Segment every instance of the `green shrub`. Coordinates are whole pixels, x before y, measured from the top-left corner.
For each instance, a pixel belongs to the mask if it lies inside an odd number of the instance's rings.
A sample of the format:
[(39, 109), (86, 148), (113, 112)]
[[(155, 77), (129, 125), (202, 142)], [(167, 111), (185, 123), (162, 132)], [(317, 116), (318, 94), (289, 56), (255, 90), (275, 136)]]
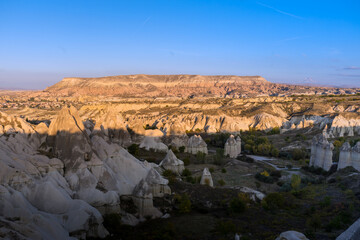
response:
[(321, 227), (321, 224), (322, 222), (319, 214), (315, 214), (313, 215), (309, 218), (306, 220), (306, 224), (308, 228), (313, 229), (315, 231)]
[(262, 171), (264, 172), (258, 173), (255, 175), (255, 178), (258, 180), (262, 182), (271, 184), (275, 182), (274, 178), (270, 176), (270, 174), (266, 171)]
[(299, 175), (293, 174), (291, 177), (291, 186), (293, 190), (298, 190), (300, 186), (301, 182), (301, 177)]
[(175, 198), (178, 204), (179, 212), (182, 213), (189, 213), (191, 210), (191, 202), (189, 197), (187, 193), (180, 195), (176, 195)]
[(104, 225), (105, 225), (107, 229), (112, 230), (115, 232), (120, 227), (122, 223), (121, 222), (121, 215), (116, 213), (110, 213), (112, 214), (108, 214), (104, 215)]
[(133, 155), (136, 156), (139, 154), (139, 145), (137, 144), (133, 144), (128, 147), (128, 152)]
[(212, 168), (209, 168), (209, 172), (212, 173), (214, 172), (214, 168), (210, 167)]
[(222, 168), (221, 172), (224, 173), (226, 173), (228, 171), (224, 168)]
[(233, 198), (230, 203), (230, 211), (233, 213), (241, 213), (245, 211), (246, 209), (246, 202), (242, 199), (239, 197), (235, 198)]
[(174, 172), (170, 170), (164, 170), (162, 174), (164, 177), (168, 179), (170, 183), (174, 182), (176, 179), (177, 174)]
[(236, 228), (235, 224), (231, 221), (230, 220), (228, 221), (219, 221), (216, 223), (214, 231), (219, 234), (225, 235), (230, 234), (234, 234), (236, 232)]
[(279, 155), (279, 150), (277, 148), (273, 148), (271, 151), (271, 156), (274, 157), (278, 157)]
[(280, 128), (279, 127), (275, 127), (271, 129), (272, 130), (267, 133), (269, 135), (281, 134), (280, 133)]
[(307, 152), (305, 148), (297, 148), (293, 150), (291, 156), (292, 154), (292, 158), (295, 160), (305, 159), (307, 155)]
[(192, 174), (190, 170), (186, 168), (185, 168), (182, 173), (182, 176), (187, 177), (187, 176), (191, 176)]
[(223, 164), (224, 162), (224, 149), (218, 149), (220, 148), (216, 149), (216, 155), (214, 157), (214, 163), (215, 165), (219, 165), (219, 166)]
[(199, 163), (205, 163), (206, 154), (202, 152), (199, 151), (198, 153), (197, 151), (196, 158)]
[(331, 197), (329, 196), (327, 196), (319, 203), (322, 208), (325, 208), (330, 206), (331, 204)]
[(185, 166), (188, 166), (190, 163), (190, 158), (189, 157), (185, 157), (183, 160)]
[(265, 209), (276, 209), (283, 208), (285, 203), (285, 199), (283, 195), (279, 193), (270, 193), (263, 199), (262, 204)]
[(224, 180), (223, 179), (219, 179), (221, 180), (218, 180), (218, 184), (221, 186), (224, 186), (226, 184)]
[(185, 146), (181, 146), (180, 148), (179, 146), (179, 151), (180, 153), (184, 153), (185, 149)]

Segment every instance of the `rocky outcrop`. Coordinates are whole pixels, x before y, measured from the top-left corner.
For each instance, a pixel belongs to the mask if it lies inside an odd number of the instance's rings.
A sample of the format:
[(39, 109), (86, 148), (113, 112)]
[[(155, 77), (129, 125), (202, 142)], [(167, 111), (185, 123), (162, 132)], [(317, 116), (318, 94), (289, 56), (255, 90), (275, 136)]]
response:
[(276, 240), (309, 240), (305, 235), (299, 232), (295, 231), (289, 231), (281, 233), (279, 237), (276, 238)]
[(165, 169), (170, 170), (180, 175), (185, 168), (184, 166), (184, 162), (177, 158), (171, 149), (170, 149), (165, 157), (161, 162), (159, 165)]
[(324, 135), (319, 135), (321, 136), (315, 136), (312, 141), (311, 152), (311, 156), (309, 165), (312, 166), (321, 168), (325, 170), (325, 171), (329, 171), (332, 165), (333, 161), (332, 162), (333, 151), (334, 147), (332, 143), (329, 143)]
[(122, 117), (120, 113), (116, 112), (111, 108), (113, 107), (109, 107), (101, 117), (96, 123), (94, 127), (94, 134), (103, 134), (106, 138), (115, 143), (117, 143), (124, 147), (130, 146), (131, 142), (131, 138), (126, 126), (125, 120)]
[(200, 182), (200, 184), (205, 185), (207, 185), (211, 187), (215, 186), (213, 184), (213, 182), (212, 177), (210, 172), (208, 168), (204, 168)]
[(235, 159), (241, 152), (241, 140), (239, 136), (235, 139), (234, 135), (230, 135), (230, 136), (227, 140), (225, 144), (224, 151), (224, 156), (230, 155), (228, 156)]
[(82, 121), (76, 109), (72, 106), (62, 108), (58, 114), (55, 120), (52, 121), (49, 127), (48, 134), (47, 143), (50, 148), (51, 146), (51, 152), (57, 157), (64, 161), (65, 169), (73, 170), (85, 168), (87, 166), (84, 162), (91, 161), (98, 161), (97, 157), (94, 155), (91, 146), (91, 142), (89, 137), (86, 132)]
[(359, 171), (360, 171), (360, 142), (357, 142), (355, 146), (353, 147), (352, 148), (348, 142), (345, 142), (341, 148), (340, 147), (340, 152), (338, 166), (338, 170), (345, 168), (349, 166), (353, 167), (354, 168)]
[(360, 135), (360, 120), (356, 114), (356, 117), (352, 116), (345, 117), (341, 115), (338, 116), (336, 116), (333, 120), (330, 128), (329, 131), (332, 135), (332, 136), (339, 137), (349, 136)]
[[(45, 131), (40, 134), (31, 125), (14, 117), (1, 115), (0, 120), (6, 127), (6, 132), (0, 136), (0, 233), (6, 232), (21, 239), (25, 238), (38, 239), (70, 239), (69, 235), (84, 239), (88, 237), (103, 238), (108, 234), (102, 224), (103, 219), (100, 213), (95, 207), (100, 208), (119, 209), (120, 196), (135, 194), (134, 197), (144, 200), (142, 208), (139, 204), (139, 210), (143, 216), (150, 215), (154, 217), (161, 216), (161, 212), (152, 206), (153, 196), (160, 197), (172, 193), (166, 181), (149, 163), (139, 161), (118, 144), (111, 142), (105, 137), (101, 135), (94, 135), (90, 138), (77, 111), (74, 107), (64, 107), (58, 114), (51, 124), (47, 136)], [(40, 146), (41, 140), (45, 134), (47, 147)], [(39, 147), (48, 152), (44, 155), (39, 155)], [(135, 189), (147, 189), (142, 191)]]
[(133, 200), (138, 209), (139, 216), (142, 217), (149, 217), (147, 216), (154, 217), (161, 217), (162, 213), (157, 209), (153, 206), (153, 196), (151, 188), (148, 183), (144, 180), (141, 180), (134, 190), (134, 191), (132, 195)]
[(168, 148), (165, 144), (161, 142), (161, 137), (165, 136), (164, 135), (160, 130), (156, 129), (154, 130), (146, 130), (144, 134), (145, 135), (139, 146), (140, 148), (144, 148), (148, 151), (150, 150), (162, 152), (166, 152), (168, 149)]
[(200, 135), (192, 135), (194, 136), (190, 137), (186, 147), (185, 151), (192, 154), (198, 154), (196, 153), (201, 152), (207, 154), (208, 154), (207, 145), (203, 139), (202, 139)]

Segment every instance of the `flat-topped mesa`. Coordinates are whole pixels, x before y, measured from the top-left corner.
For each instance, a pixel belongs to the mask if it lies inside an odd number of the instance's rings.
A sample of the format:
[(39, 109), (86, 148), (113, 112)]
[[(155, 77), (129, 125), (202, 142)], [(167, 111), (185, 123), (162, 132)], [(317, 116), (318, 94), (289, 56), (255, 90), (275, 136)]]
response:
[(349, 166), (353, 167), (357, 170), (360, 171), (360, 142), (357, 142), (355, 146), (353, 147), (347, 142), (345, 142), (341, 148), (340, 151), (338, 167), (338, 170), (345, 168)]
[(313, 139), (311, 149), (311, 156), (309, 165), (312, 166), (324, 169), (325, 171), (329, 171), (332, 165), (333, 161), (332, 162), (333, 151), (334, 147), (333, 144), (328, 142), (325, 135), (321, 134), (318, 138), (316, 135)]
[(45, 89), (46, 92), (61, 96), (110, 96), (133, 97), (173, 96), (186, 96), (195, 95), (200, 96), (204, 95), (209, 96), (223, 96), (230, 92), (244, 91), (249, 91), (258, 94), (265, 86), (268, 90), (271, 83), (259, 76), (241, 76), (225, 75), (213, 76), (191, 75), (146, 75), (140, 74), (138, 75), (124, 75), (104, 77), (94, 78), (65, 78), (61, 81)]
[(234, 135), (230, 135), (230, 136), (227, 140), (225, 144), (224, 151), (224, 156), (230, 155), (228, 156), (231, 158), (236, 158), (241, 152), (241, 140), (239, 136), (235, 139)]

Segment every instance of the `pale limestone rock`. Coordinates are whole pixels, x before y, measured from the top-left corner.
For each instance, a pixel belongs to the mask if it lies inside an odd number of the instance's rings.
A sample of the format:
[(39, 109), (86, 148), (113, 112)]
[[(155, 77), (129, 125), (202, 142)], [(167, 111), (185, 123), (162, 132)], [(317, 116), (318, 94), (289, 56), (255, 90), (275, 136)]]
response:
[(178, 149), (181, 147), (186, 147), (189, 139), (189, 137), (185, 134), (177, 136), (176, 135), (174, 136), (169, 136), (170, 139), (171, 137), (170, 144), (168, 144)]
[(184, 165), (184, 162), (177, 158), (171, 149), (170, 149), (165, 157), (161, 162), (159, 165), (165, 169), (170, 170), (180, 175), (185, 168)]
[(140, 217), (144, 217), (148, 216), (155, 217), (160, 217), (163, 215), (162, 214), (158, 209), (153, 206), (153, 197), (152, 190), (148, 183), (144, 180), (141, 180), (134, 190), (132, 197), (135, 205), (137, 206)]
[(208, 168), (204, 168), (200, 182), (201, 185), (207, 185), (211, 187), (215, 186), (213, 184), (213, 182), (212, 177), (210, 172)]
[[(91, 142), (75, 109), (70, 107), (63, 109), (52, 123), (50, 130), (52, 139), (48, 139), (57, 150), (59, 158), (49, 158), (44, 155), (39, 155), (37, 150), (39, 146), (38, 133), (25, 124), (17, 126), (17, 130), (7, 136), (0, 136), (0, 223), (6, 223), (6, 227), (0, 227), (0, 234), (4, 232), (11, 233), (21, 238), (42, 239), (70, 239), (69, 232), (80, 238), (93, 237), (105, 237), (107, 233), (102, 224), (102, 218), (98, 210), (88, 204), (99, 207), (119, 204), (119, 195), (132, 193), (141, 180), (145, 180), (154, 196), (162, 196), (171, 193), (167, 180), (163, 178), (154, 170), (153, 165), (144, 163), (135, 158), (119, 145), (107, 142), (99, 136), (94, 136)], [(1, 116), (0, 120), (4, 119), (8, 120), (15, 119), (10, 116)], [(152, 209), (154, 216), (162, 216), (156, 209)], [(90, 151), (91, 157), (80, 154)], [(56, 141), (71, 140), (60, 144)], [(148, 203), (152, 205), (152, 199), (147, 199)], [(73, 160), (78, 161), (74, 165)], [(28, 135), (24, 134), (27, 130)]]
[(152, 193), (153, 197), (162, 197), (167, 194), (171, 194), (171, 191), (170, 187), (166, 184), (168, 184), (168, 180), (163, 178), (154, 168), (151, 168), (148, 173), (147, 177), (145, 178), (145, 182), (149, 185), (152, 190)]
[(356, 142), (358, 143), (352, 148), (348, 142), (345, 142), (341, 148), (340, 151), (339, 161), (338, 166), (338, 170), (350, 166), (354, 167), (356, 170), (360, 171), (360, 142)]
[(352, 165), (351, 150), (352, 150), (350, 144), (347, 142), (345, 142), (340, 149), (340, 153), (339, 158), (338, 167), (337, 169), (339, 170), (343, 168), (345, 168)]
[(207, 154), (208, 154), (207, 145), (203, 139), (202, 139), (200, 135), (192, 135), (194, 136), (190, 137), (186, 147), (185, 151), (192, 154), (198, 154), (196, 153), (201, 152)]
[(121, 115), (120, 113), (116, 112), (111, 108), (113, 107), (109, 107), (105, 112), (100, 119), (96, 121), (96, 125), (94, 127), (94, 134), (100, 134), (100, 133), (107, 137), (111, 141), (119, 144), (122, 146), (129, 146), (131, 143), (131, 138), (126, 125), (125, 121)]
[(324, 135), (320, 135), (319, 137), (314, 137), (312, 142), (311, 151), (311, 157), (309, 165), (321, 168), (327, 171), (329, 171), (332, 165), (332, 158), (334, 146), (330, 143), (329, 143)]
[(86, 167), (85, 161), (97, 160), (95, 154), (93, 157), (93, 152), (91, 148), (91, 144), (90, 139), (86, 132), (82, 121), (76, 109), (72, 106), (68, 107), (64, 107), (58, 114), (56, 119), (51, 122), (49, 129), (49, 135), (47, 141), (48, 145), (52, 147), (54, 152), (56, 156), (64, 162), (65, 167), (66, 171), (72, 169), (70, 170), (80, 169)]
[(305, 235), (299, 232), (295, 231), (289, 231), (281, 233), (279, 237), (276, 238), (276, 240), (309, 240)]
[(241, 140), (239, 136), (235, 139), (234, 135), (230, 135), (230, 136), (227, 140), (225, 144), (224, 151), (224, 156), (230, 155), (229, 156), (232, 158), (236, 158), (241, 152)]
[(160, 138), (164, 136), (163, 132), (157, 129), (153, 130), (146, 130), (145, 132), (145, 136), (141, 142), (139, 147), (142, 148), (144, 148), (149, 151), (151, 149), (155, 150), (153, 151), (165, 152), (169, 149), (168, 148), (164, 143), (162, 143)]

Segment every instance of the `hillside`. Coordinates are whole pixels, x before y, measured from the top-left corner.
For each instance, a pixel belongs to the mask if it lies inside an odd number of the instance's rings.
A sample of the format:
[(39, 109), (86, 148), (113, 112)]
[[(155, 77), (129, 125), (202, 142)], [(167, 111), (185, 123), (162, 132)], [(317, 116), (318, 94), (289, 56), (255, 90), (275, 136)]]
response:
[(190, 75), (121, 75), (117, 76), (94, 78), (66, 78), (43, 91), (52, 95), (63, 96), (105, 96), (128, 97), (168, 97), (211, 96), (222, 97), (228, 95), (232, 97), (245, 96), (270, 95), (274, 95), (290, 93), (304, 93), (327, 88), (321, 88), (280, 84), (274, 84), (259, 76), (212, 76)]

